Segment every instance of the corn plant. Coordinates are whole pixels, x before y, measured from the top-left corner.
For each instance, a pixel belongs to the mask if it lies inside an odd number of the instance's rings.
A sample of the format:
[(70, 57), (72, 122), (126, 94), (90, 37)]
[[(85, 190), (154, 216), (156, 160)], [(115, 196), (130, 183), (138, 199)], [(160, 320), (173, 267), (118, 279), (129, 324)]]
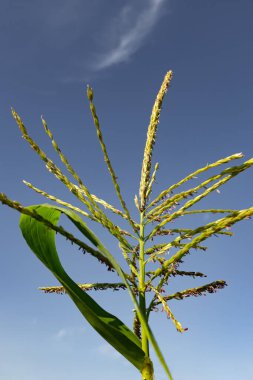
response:
[[(88, 85), (87, 92), (91, 112), (98, 138), (116, 193), (121, 205), (120, 209), (91, 193), (62, 152), (45, 120), (42, 117), (42, 125), (60, 159), (69, 173), (69, 177), (52, 161), (30, 136), (22, 120), (14, 109), (12, 113), (24, 138), (44, 162), (47, 168), (75, 196), (82, 206), (77, 207), (54, 196), (25, 181), (25, 185), (55, 203), (34, 205), (25, 207), (1, 193), (0, 197), (1, 203), (21, 212), (20, 227), (24, 238), (31, 249), (38, 258), (52, 273), (61, 285), (41, 288), (45, 293), (67, 293), (81, 313), (96, 331), (134, 366), (140, 371), (143, 380), (154, 380), (154, 371), (148, 348), (151, 344), (169, 379), (173, 377), (149, 325), (150, 314), (160, 305), (180, 333), (185, 330), (175, 316), (169, 305), (169, 301), (174, 299), (181, 300), (190, 296), (198, 296), (208, 293), (213, 293), (226, 286), (226, 282), (221, 280), (169, 294), (168, 281), (175, 276), (207, 277), (201, 272), (179, 270), (185, 256), (195, 250), (207, 250), (201, 243), (214, 235), (232, 235), (228, 228), (240, 221), (252, 217), (253, 207), (241, 210), (227, 209), (201, 209), (195, 208), (198, 202), (253, 165), (253, 158), (239, 165), (227, 168), (194, 186), (188, 185), (190, 180), (212, 169), (244, 157), (241, 153), (234, 154), (200, 168), (164, 190), (157, 196), (151, 199), (153, 187), (159, 166), (157, 162), (152, 170), (152, 156), (162, 104), (172, 78), (171, 70), (165, 76), (153, 107), (148, 128), (140, 181), (139, 194), (134, 196), (134, 202), (139, 214), (139, 220), (134, 220), (124, 200), (116, 174), (111, 163), (103, 137), (98, 116), (93, 99), (93, 89)], [(62, 266), (56, 249), (55, 233), (62, 235), (83, 251), (91, 255), (106, 268), (118, 274), (119, 282), (106, 283), (78, 284), (73, 281)], [(134, 306), (133, 329), (129, 328), (119, 319), (102, 308), (87, 292), (91, 290), (99, 290), (103, 291), (108, 289), (127, 290)], [(126, 266), (118, 264), (117, 255), (112, 255), (92, 230), (88, 227), (83, 218), (101, 224), (117, 241)], [(185, 215), (204, 214), (223, 214), (219, 219), (195, 228), (182, 228), (171, 223)], [(84, 240), (79, 239), (58, 224), (61, 214), (65, 215), (83, 235)], [(113, 222), (110, 213), (114, 214), (128, 222), (129, 227), (127, 231)], [(164, 236), (164, 242), (158, 244), (156, 237)], [(180, 190), (180, 185), (189, 186), (187, 190)]]

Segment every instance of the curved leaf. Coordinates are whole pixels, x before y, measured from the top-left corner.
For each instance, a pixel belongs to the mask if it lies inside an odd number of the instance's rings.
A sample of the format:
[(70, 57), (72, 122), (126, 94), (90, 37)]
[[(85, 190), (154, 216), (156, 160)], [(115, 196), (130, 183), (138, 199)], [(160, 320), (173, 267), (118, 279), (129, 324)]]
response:
[[(27, 243), (31, 249), (40, 260), (54, 275), (63, 286), (84, 317), (101, 336), (136, 367), (141, 371), (144, 364), (145, 353), (141, 348), (141, 342), (135, 334), (115, 316), (109, 313), (99, 306), (88, 294), (84, 293), (65, 271), (59, 259), (55, 244), (55, 231), (50, 229), (42, 223), (27, 215), (22, 214), (20, 220), (20, 227), (23, 235)], [(72, 221), (94, 245), (98, 246), (96, 237), (88, 228), (81, 218), (71, 211), (49, 205), (37, 205), (28, 207), (28, 209), (35, 211), (45, 219), (57, 226), (61, 212), (67, 215)]]
[[(159, 360), (168, 376), (170, 380), (172, 380), (172, 376), (167, 364), (162, 353), (150, 328), (147, 322), (146, 317), (141, 311), (137, 300), (128, 282), (124, 273), (119, 265), (115, 259), (111, 254), (104, 246), (95, 234), (90, 230), (82, 219), (76, 214), (73, 211), (56, 206), (48, 204), (32, 206), (26, 208), (32, 211), (36, 211), (42, 207), (43, 209), (56, 210), (60, 212), (65, 214), (76, 226), (99, 250), (109, 261), (118, 274), (125, 284), (127, 289), (134, 304), (138, 317), (142, 324), (142, 326), (146, 333), (150, 341)], [(30, 220), (36, 223), (40, 223), (30, 216), (29, 215)], [(137, 365), (132, 362), (138, 369), (140, 369), (139, 364), (140, 366), (139, 358)], [(133, 335), (137, 340), (137, 345), (140, 345), (140, 342), (134, 333)], [(131, 357), (135, 356), (134, 350), (130, 355)], [(20, 211), (25, 216), (24, 211)], [(28, 234), (30, 237), (29, 228), (28, 230)], [(145, 355), (143, 350), (141, 353)], [(141, 365), (145, 365), (144, 361)], [(135, 363), (137, 358), (135, 357)], [(129, 330), (131, 333), (133, 331)]]

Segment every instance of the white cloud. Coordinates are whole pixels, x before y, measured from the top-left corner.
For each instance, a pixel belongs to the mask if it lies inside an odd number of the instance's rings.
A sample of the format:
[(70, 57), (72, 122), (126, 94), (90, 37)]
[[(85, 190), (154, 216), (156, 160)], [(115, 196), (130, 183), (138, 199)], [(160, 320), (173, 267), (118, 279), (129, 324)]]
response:
[(96, 70), (104, 69), (116, 64), (127, 61), (141, 46), (146, 38), (152, 30), (160, 17), (162, 7), (166, 0), (146, 0), (144, 7), (138, 11), (136, 4), (131, 6), (129, 5), (124, 7), (117, 18), (112, 24), (111, 33), (111, 39), (104, 53), (99, 54), (97, 57), (97, 63), (93, 64), (93, 68)]

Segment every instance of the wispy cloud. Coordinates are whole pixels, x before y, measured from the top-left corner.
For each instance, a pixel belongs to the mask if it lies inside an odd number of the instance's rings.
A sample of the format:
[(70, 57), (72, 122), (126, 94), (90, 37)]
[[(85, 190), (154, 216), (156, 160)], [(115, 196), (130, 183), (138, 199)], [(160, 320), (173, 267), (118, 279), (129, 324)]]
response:
[(141, 47), (147, 37), (153, 29), (158, 20), (161, 15), (162, 6), (168, 0), (146, 0), (141, 9), (137, 8), (138, 3), (134, 3), (134, 5), (130, 5), (123, 7), (118, 16), (112, 23), (110, 34), (111, 37), (109, 43), (106, 47), (106, 51), (97, 55), (97, 62), (93, 65), (93, 69), (98, 70), (104, 69), (119, 63), (129, 60), (134, 53)]

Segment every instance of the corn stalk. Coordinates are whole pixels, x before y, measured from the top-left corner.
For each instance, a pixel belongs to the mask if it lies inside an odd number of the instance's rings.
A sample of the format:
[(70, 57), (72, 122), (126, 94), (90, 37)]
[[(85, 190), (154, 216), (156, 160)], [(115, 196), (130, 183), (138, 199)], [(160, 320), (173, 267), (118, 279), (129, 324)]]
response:
[[(28, 245), (41, 262), (53, 273), (60, 285), (46, 286), (39, 288), (46, 293), (67, 293), (83, 316), (100, 335), (138, 369), (143, 380), (154, 380), (154, 370), (149, 349), (151, 344), (169, 379), (174, 379), (150, 327), (149, 322), (150, 313), (161, 305), (166, 314), (181, 334), (186, 330), (176, 318), (168, 303), (173, 299), (180, 300), (189, 297), (194, 297), (209, 293), (213, 293), (226, 286), (226, 281), (220, 280), (168, 294), (169, 283), (175, 276), (183, 276), (201, 279), (207, 276), (199, 271), (186, 271), (180, 268), (186, 255), (197, 250), (205, 251), (207, 247), (200, 244), (213, 236), (232, 234), (228, 229), (236, 223), (253, 215), (253, 206), (242, 210), (228, 209), (193, 209), (198, 202), (253, 165), (253, 159), (249, 159), (240, 165), (228, 167), (216, 174), (212, 174), (208, 179), (201, 180), (199, 184), (182, 191), (176, 190), (197, 176), (238, 159), (243, 158), (243, 154), (239, 153), (220, 159), (197, 170), (164, 190), (152, 200), (150, 199), (159, 166), (157, 162), (152, 173), (152, 157), (163, 100), (173, 78), (170, 70), (165, 76), (154, 103), (148, 127), (140, 180), (139, 197), (135, 195), (134, 202), (139, 212), (138, 222), (131, 216), (131, 209), (126, 203), (106, 147), (94, 101), (93, 89), (88, 85), (87, 92), (91, 113), (98, 139), (121, 209), (116, 208), (113, 204), (91, 193), (87, 186), (74, 169), (60, 147), (44, 119), (42, 118), (43, 127), (62, 163), (70, 175), (70, 178), (54, 163), (31, 137), (23, 121), (16, 111), (12, 112), (23, 137), (45, 164), (47, 168), (77, 199), (79, 206), (73, 205), (25, 181), (25, 185), (54, 204), (42, 204), (26, 207), (0, 192), (0, 202), (21, 213), (20, 226), (23, 235)], [(66, 272), (60, 261), (55, 243), (55, 233), (63, 236), (83, 252), (90, 255), (109, 270), (114, 272), (120, 277), (120, 282), (83, 284), (76, 283)], [(134, 306), (133, 329), (129, 328), (119, 319), (105, 310), (87, 293), (105, 290), (119, 291), (124, 290), (128, 292)], [(83, 220), (82, 217), (102, 225), (118, 242), (120, 251), (128, 269), (124, 271), (115, 258)], [(187, 214), (192, 216), (204, 213), (223, 216), (215, 221), (192, 229), (186, 225), (182, 229), (175, 226), (176, 220)], [(59, 225), (59, 219), (63, 213), (83, 236), (84, 240), (80, 240)], [(129, 230), (124, 230), (120, 225), (113, 222), (110, 213), (128, 222)], [(157, 243), (156, 238), (164, 236), (164, 243)], [(174, 254), (170, 254), (171, 248), (178, 250)], [(174, 221), (173, 228), (167, 226)], [(148, 231), (151, 222), (153, 227)], [(169, 254), (169, 258), (164, 257)]]

